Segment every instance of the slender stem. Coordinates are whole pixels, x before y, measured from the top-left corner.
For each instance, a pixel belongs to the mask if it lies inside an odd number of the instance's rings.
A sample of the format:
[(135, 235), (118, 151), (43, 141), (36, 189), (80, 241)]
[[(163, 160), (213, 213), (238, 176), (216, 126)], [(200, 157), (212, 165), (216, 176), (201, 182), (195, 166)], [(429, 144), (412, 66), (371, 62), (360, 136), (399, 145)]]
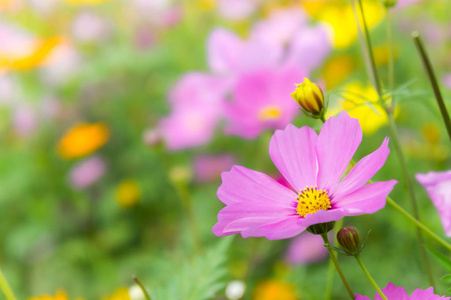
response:
[(371, 67), (371, 69), (374, 79), (374, 84), (377, 92), (379, 96), (379, 98), (382, 98), (382, 90), (374, 58), (372, 43), (370, 37), (369, 32), (364, 13), (362, 2), (362, 0), (357, 0), (362, 18), (362, 22), (363, 26), (365, 39), (367, 46), (368, 53)]
[[(389, 52), (388, 73), (388, 83), (389, 91), (393, 93), (394, 87), (394, 53), (393, 44), (391, 24), (391, 15), (390, 10), (391, 9), (387, 8), (385, 9), (386, 23), (387, 41)], [(395, 103), (394, 95), (392, 93), (391, 98), (391, 110), (393, 110)]]
[(329, 239), (328, 238), (327, 233), (324, 233), (320, 235), (322, 237), (325, 244), (325, 246), (329, 253), (330, 257), (333, 262), (338, 273), (348, 293), (353, 300), (355, 299), (354, 293), (352, 291), (338, 264), (338, 262), (335, 256), (335, 255), (330, 247)]
[(359, 264), (365, 274), (373, 286), (382, 298), (382, 299), (387, 300), (386, 296), (383, 293), (377, 284), (368, 271), (364, 265), (360, 257), (360, 255), (356, 255), (355, 258)]
[[(330, 257), (329, 264), (326, 280), (326, 283), (325, 300), (329, 300), (332, 299), (332, 289), (335, 275), (334, 270), (334, 263), (332, 259)], [(334, 230), (334, 234), (336, 237), (337, 231), (341, 229), (343, 222), (343, 218), (336, 223)], [(339, 240), (335, 239), (334, 244), (335, 248), (339, 246), (338, 241)]]
[(430, 230), (430, 229), (420, 222), (406, 211), (393, 200), (389, 197), (386, 198), (388, 204), (390, 205), (407, 218), (412, 222), (419, 228), (429, 235), (432, 238), (449, 250), (451, 251), (451, 245), (441, 238), (436, 234)]
[(0, 288), (5, 296), (7, 300), (16, 300), (16, 299), (13, 292), (6, 279), (3, 273), (0, 268)]
[(447, 130), (448, 135), (451, 142), (451, 121), (443, 99), (441, 93), (434, 71), (431, 63), (429, 58), (427, 54), (423, 43), (419, 33), (415, 31), (411, 34), (417, 48), (424, 66), (426, 70), (428, 76), (436, 99), (443, 119)]
[(150, 296), (140, 280), (135, 276), (133, 276), (133, 279), (136, 283), (141, 289), (146, 299), (147, 300), (151, 300)]
[[(402, 151), (401, 145), (397, 131), (396, 124), (394, 119), (393, 114), (387, 111), (387, 113), (389, 120), (389, 127), (396, 151), (403, 175), (406, 181), (409, 196), (413, 210), (413, 215), (416, 220), (420, 221), (420, 218), (417, 201), (412, 180), (405, 157)], [(421, 230), (417, 227), (416, 231), (419, 247), (420, 254), (422, 259), (423, 267), (427, 275), (430, 284), (433, 286), (435, 282), (425, 247), (423, 236)]]

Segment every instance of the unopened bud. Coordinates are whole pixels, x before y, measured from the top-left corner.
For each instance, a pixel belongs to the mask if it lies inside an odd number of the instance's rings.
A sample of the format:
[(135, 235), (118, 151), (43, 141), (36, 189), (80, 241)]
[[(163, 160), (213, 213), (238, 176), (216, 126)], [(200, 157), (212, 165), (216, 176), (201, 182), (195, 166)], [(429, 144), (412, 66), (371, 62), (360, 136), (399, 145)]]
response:
[(347, 255), (357, 256), (362, 250), (363, 249), (361, 240), (359, 232), (355, 227), (351, 226), (349, 226), (342, 228), (337, 234), (337, 240)]
[(304, 82), (300, 84), (296, 84), (297, 88), (291, 95), (294, 100), (299, 104), (303, 112), (309, 116), (315, 118), (321, 118), (325, 112), (324, 95), (320, 87), (306, 78), (304, 78)]
[(330, 231), (334, 228), (335, 222), (336, 221), (332, 221), (330, 222), (324, 223), (320, 223), (309, 226), (307, 229), (310, 233), (317, 235), (321, 235), (326, 233)]

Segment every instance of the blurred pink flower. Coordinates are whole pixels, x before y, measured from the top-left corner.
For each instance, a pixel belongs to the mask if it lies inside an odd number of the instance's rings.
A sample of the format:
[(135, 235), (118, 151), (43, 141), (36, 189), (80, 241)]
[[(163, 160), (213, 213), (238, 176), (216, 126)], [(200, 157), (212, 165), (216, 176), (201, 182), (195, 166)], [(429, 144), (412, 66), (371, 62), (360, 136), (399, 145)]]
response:
[(111, 27), (109, 23), (104, 19), (97, 14), (88, 10), (77, 15), (73, 21), (72, 30), (74, 37), (78, 40), (82, 42), (86, 42), (90, 43), (95, 42), (101, 42), (108, 38), (111, 32)]
[(261, 0), (218, 0), (218, 9), (221, 16), (227, 19), (236, 21), (244, 19), (248, 17), (255, 11), (259, 4), (260, 4)]
[(451, 73), (447, 73), (449, 74), (445, 74), (443, 77), (443, 84), (449, 89), (451, 89)]
[[(289, 263), (295, 265), (300, 265), (314, 263), (322, 260), (328, 257), (328, 251), (324, 246), (324, 242), (321, 236), (312, 234), (309, 232), (304, 232), (297, 236), (291, 241), (285, 254), (285, 260)], [(329, 240), (333, 240), (333, 234), (329, 231)]]
[(14, 129), (17, 134), (25, 137), (31, 135), (37, 127), (38, 117), (34, 109), (28, 106), (20, 106), (15, 109), (13, 117), (13, 125)]
[(39, 72), (41, 77), (45, 84), (52, 86), (58, 86), (65, 83), (79, 72), (82, 60), (80, 55), (77, 51), (74, 46), (67, 41), (65, 41), (58, 44), (48, 56), (45, 61), (44, 65), (40, 68)]
[(194, 160), (194, 174), (196, 181), (201, 182), (211, 182), (216, 180), (220, 178), (220, 174), (225, 171), (231, 168), (235, 162), (235, 158), (231, 155), (198, 155)]
[(222, 174), (222, 185), (218, 188), (217, 196), (227, 206), (218, 213), (218, 222), (212, 229), (213, 233), (219, 236), (241, 233), (242, 237), (265, 237), (270, 240), (288, 238), (298, 235), (312, 225), (340, 220), (342, 217), (373, 213), (384, 207), (386, 198), (397, 181), (393, 180), (366, 184), (384, 164), (389, 153), (388, 138), (385, 139), (379, 149), (361, 159), (344, 179), (340, 180), (362, 139), (362, 131), (357, 119), (351, 118), (345, 111), (336, 117), (329, 118), (325, 123), (319, 135), (309, 127), (298, 128), (290, 124), (283, 130), (277, 130), (270, 141), (269, 153), (274, 163), (296, 192), (281, 185), (265, 174), (239, 166), (233, 166), (231, 171)]
[(211, 33), (207, 43), (207, 49), (208, 63), (210, 68), (213, 73), (235, 76), (238, 74), (264, 68), (276, 67), (279, 63), (283, 54), (281, 45), (266, 41), (257, 36), (252, 36), (247, 40), (243, 40), (234, 33), (228, 30), (221, 28), (216, 28)]
[(449, 237), (451, 237), (451, 170), (447, 171), (441, 172), (430, 172), (426, 174), (416, 174), (416, 178), (426, 190), (429, 196), (436, 208), (438, 212), (445, 231), (445, 234)]
[[(449, 300), (450, 297), (441, 296), (434, 294), (433, 287), (431, 287), (425, 290), (419, 289), (415, 290), (409, 297), (407, 293), (403, 287), (396, 287), (391, 281), (382, 291), (385, 296), (386, 296), (388, 300), (441, 300), (439, 299), (445, 300)], [(369, 297), (356, 294), (355, 300), (372, 300)], [(381, 296), (376, 292), (374, 300), (382, 300)]]
[(158, 145), (161, 141), (162, 139), (161, 134), (159, 130), (155, 128), (150, 128), (145, 131), (143, 135), (143, 143), (149, 146), (153, 146)]
[(218, 122), (223, 113), (223, 105), (225, 96), (225, 92), (229, 85), (228, 81), (221, 78), (206, 74), (193, 72), (187, 74), (179, 81), (171, 92), (169, 98), (172, 110), (170, 115), (160, 120), (158, 129), (166, 142), (168, 149), (173, 150), (177, 150), (201, 145), (206, 143), (212, 138)]
[(299, 68), (269, 69), (264, 69), (251, 73), (244, 74), (238, 78), (232, 92), (232, 100), (224, 105), (226, 112), (225, 117), (227, 121), (225, 132), (250, 139), (256, 137), (266, 129), (276, 129), (285, 127), (294, 117), (298, 112), (298, 104), (291, 98), (290, 94), (294, 88), (294, 83), (305, 75)]
[(106, 170), (106, 165), (103, 159), (97, 156), (94, 156), (85, 160), (73, 167), (70, 173), (70, 183), (74, 188), (79, 189), (84, 189), (90, 186), (100, 179), (104, 174)]

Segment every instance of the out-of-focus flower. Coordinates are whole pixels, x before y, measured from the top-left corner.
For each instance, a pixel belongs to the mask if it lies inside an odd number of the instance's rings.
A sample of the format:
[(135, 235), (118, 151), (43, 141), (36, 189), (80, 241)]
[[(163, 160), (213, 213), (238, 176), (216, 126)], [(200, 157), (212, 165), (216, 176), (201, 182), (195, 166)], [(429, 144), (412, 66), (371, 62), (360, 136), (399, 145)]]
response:
[(445, 233), (449, 237), (451, 237), (451, 169), (450, 171), (438, 172), (430, 172), (426, 174), (416, 174), (416, 178), (422, 185), (426, 190), (429, 196), (437, 210), (439, 214)]
[(220, 178), (220, 174), (224, 171), (229, 170), (235, 162), (235, 158), (231, 155), (198, 155), (194, 160), (194, 176), (197, 182), (211, 182), (216, 180)]
[[(313, 17), (329, 24), (332, 30), (334, 38), (334, 45), (338, 48), (346, 48), (357, 40), (357, 27), (352, 7), (349, 2), (340, 0), (334, 0), (318, 1), (314, 0), (312, 1), (302, 1), (302, 4), (308, 13)], [(371, 0), (363, 0), (363, 4), (365, 12), (365, 19), (370, 29), (379, 23), (383, 16), (383, 8), (379, 1)]]
[(323, 68), (322, 75), (326, 85), (327, 89), (331, 89), (335, 87), (347, 78), (348, 75), (354, 70), (355, 64), (353, 57), (350, 55), (336, 55), (326, 62)]
[(279, 279), (268, 279), (258, 283), (254, 290), (252, 294), (252, 299), (257, 300), (299, 300), (295, 293), (295, 286), (292, 284), (286, 282)]
[(101, 300), (132, 300), (130, 297), (128, 288), (123, 287), (125, 288), (120, 288), (116, 290), (113, 294), (107, 297), (105, 297)]
[(15, 109), (13, 117), (13, 122), (12, 120), (14, 130), (18, 135), (26, 137), (31, 135), (37, 127), (38, 117), (36, 111), (32, 108), (28, 106), (20, 106)]
[[(400, 136), (403, 149), (407, 155), (418, 158), (439, 161), (445, 161), (450, 152), (450, 147), (446, 144), (442, 144), (442, 131), (441, 133), (442, 126), (436, 123), (429, 123), (429, 122), (422, 125), (419, 132), (408, 131), (402, 132)], [(422, 134), (418, 137), (418, 133)]]
[(67, 2), (71, 4), (78, 5), (97, 5), (106, 2), (107, 2), (111, 0), (64, 0)]
[(226, 103), (226, 113), (225, 117), (227, 121), (225, 132), (247, 138), (254, 138), (267, 129), (273, 129), (282, 128), (292, 120), (297, 113), (298, 104), (291, 99), (290, 95), (294, 83), (303, 75), (298, 68), (287, 68), (283, 69), (269, 69), (247, 74), (240, 77), (232, 93), (232, 101)]
[(129, 295), (131, 300), (145, 300), (146, 298), (146, 297), (142, 289), (139, 285), (135, 284), (129, 288)]
[(449, 74), (445, 74), (443, 77), (443, 84), (449, 89), (451, 89), (451, 73), (447, 73)]
[[(328, 251), (324, 246), (324, 242), (321, 236), (312, 234), (309, 232), (303, 232), (298, 236), (293, 239), (290, 243), (285, 254), (285, 261), (293, 265), (301, 265), (314, 263), (322, 260), (328, 257)], [(333, 234), (329, 234), (329, 240), (333, 239)]]
[(98, 15), (93, 12), (87, 11), (79, 14), (73, 21), (72, 30), (75, 38), (83, 42), (102, 42), (107, 38), (110, 33), (110, 25), (107, 21), (103, 19)]
[(149, 128), (151, 129), (146, 130), (143, 135), (143, 143), (149, 146), (155, 146), (161, 143), (162, 142), (162, 138), (161, 134), (158, 129), (154, 128)]
[(17, 28), (11, 25), (0, 24), (0, 39), (2, 42), (0, 45), (0, 70), (20, 70), (29, 69), (41, 65), (45, 59), (49, 54), (61, 41), (61, 37), (54, 37), (46, 39), (41, 39), (34, 37), (29, 33), (19, 28)]
[(129, 179), (122, 181), (118, 186), (116, 190), (116, 199), (119, 205), (124, 208), (129, 208), (137, 204), (140, 199), (141, 195), (141, 190), (139, 186), (136, 182), (136, 181)]
[(325, 123), (319, 135), (312, 129), (308, 127), (297, 128), (291, 124), (284, 130), (277, 130), (270, 142), (269, 153), (274, 163), (296, 192), (281, 185), (265, 174), (239, 166), (232, 167), (231, 171), (222, 174), (222, 185), (218, 188), (217, 196), (227, 206), (218, 213), (218, 222), (211, 231), (218, 236), (222, 236), (240, 233), (244, 237), (265, 237), (269, 239), (281, 239), (296, 236), (312, 225), (340, 220), (342, 217), (373, 213), (384, 207), (386, 197), (397, 182), (396, 180), (377, 182), (365, 185), (384, 164), (389, 153), (387, 137), (377, 150), (360, 160), (344, 179), (340, 180), (362, 139), (362, 133), (358, 120), (350, 117), (345, 111), (338, 116), (329, 118)]
[(104, 161), (101, 157), (95, 156), (85, 160), (73, 167), (70, 173), (70, 183), (74, 188), (79, 189), (84, 189), (90, 186), (99, 180), (104, 174), (106, 170), (106, 165)]
[(237, 21), (238, 20), (242, 20), (250, 16), (256, 9), (259, 4), (260, 0), (217, 0), (217, 7), (220, 15), (225, 18), (231, 20)]
[(338, 103), (332, 104), (327, 113), (326, 116), (335, 114), (337, 111), (346, 110), (350, 116), (359, 120), (363, 133), (369, 135), (374, 133), (381, 127), (388, 124), (388, 117), (383, 107), (378, 102), (379, 98), (375, 89), (371, 86), (363, 87), (360, 83), (356, 82), (345, 86), (343, 94), (344, 99), (338, 101)]
[[(420, 289), (416, 289), (409, 297), (407, 293), (403, 287), (398, 287), (394, 285), (391, 281), (382, 291), (385, 296), (386, 296), (388, 300), (430, 300), (449, 300), (450, 297), (441, 296), (434, 294), (433, 287), (431, 287), (425, 290)], [(355, 300), (372, 300), (369, 297), (356, 294)], [(381, 299), (380, 295), (376, 291), (375, 300)]]
[(229, 82), (218, 77), (200, 73), (187, 73), (177, 84), (171, 92), (169, 99), (172, 107), (172, 113), (159, 122), (158, 129), (166, 142), (167, 146), (170, 150), (175, 150), (197, 146), (207, 143), (212, 138), (218, 122), (223, 113), (223, 104), (225, 96), (225, 92), (229, 85)]
[(81, 123), (70, 128), (58, 143), (58, 151), (60, 156), (67, 159), (82, 157), (94, 152), (105, 144), (109, 137), (109, 130), (105, 123)]
[[(64, 290), (58, 290), (55, 294), (54, 296), (48, 295), (44, 295), (36, 297), (31, 297), (27, 299), (29, 300), (69, 300), (69, 298)], [(74, 300), (84, 300), (81, 298), (77, 298)]]
[(238, 300), (242, 298), (246, 289), (246, 283), (240, 280), (233, 280), (228, 283), (225, 292), (226, 297), (231, 300)]

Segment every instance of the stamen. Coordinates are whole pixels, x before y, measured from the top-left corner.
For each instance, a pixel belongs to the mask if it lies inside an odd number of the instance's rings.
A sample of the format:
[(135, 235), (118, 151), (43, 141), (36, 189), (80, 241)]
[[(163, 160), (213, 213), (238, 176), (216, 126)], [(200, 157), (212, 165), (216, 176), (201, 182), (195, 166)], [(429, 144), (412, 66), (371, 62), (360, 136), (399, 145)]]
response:
[(308, 214), (313, 214), (321, 209), (326, 210), (331, 208), (330, 199), (326, 191), (321, 189), (319, 191), (316, 185), (313, 189), (313, 187), (308, 186), (302, 190), (301, 190), (297, 197), (298, 203), (296, 211), (300, 216), (304, 217)]

